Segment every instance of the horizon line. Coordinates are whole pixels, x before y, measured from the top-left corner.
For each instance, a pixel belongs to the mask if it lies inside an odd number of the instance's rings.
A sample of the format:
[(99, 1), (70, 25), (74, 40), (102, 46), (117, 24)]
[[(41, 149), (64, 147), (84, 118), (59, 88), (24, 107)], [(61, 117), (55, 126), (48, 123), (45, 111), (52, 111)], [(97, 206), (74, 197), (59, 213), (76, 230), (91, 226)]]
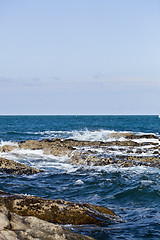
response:
[(155, 116), (159, 116), (159, 114), (133, 114), (135, 113), (131, 114), (109, 114), (105, 113), (107, 114), (0, 114), (0, 116), (109, 116), (107, 115), (112, 116), (149, 116), (153, 115)]

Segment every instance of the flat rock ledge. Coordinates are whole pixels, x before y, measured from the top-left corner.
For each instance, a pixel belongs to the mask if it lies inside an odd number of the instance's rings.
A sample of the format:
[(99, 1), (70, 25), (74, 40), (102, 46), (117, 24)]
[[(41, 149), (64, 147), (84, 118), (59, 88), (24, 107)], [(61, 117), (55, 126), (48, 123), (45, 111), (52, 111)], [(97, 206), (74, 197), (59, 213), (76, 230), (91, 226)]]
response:
[(120, 222), (123, 220), (119, 216), (109, 209), (104, 207), (93, 205), (86, 203), (76, 203), (65, 201), (60, 199), (56, 200), (48, 199), (43, 199), (35, 196), (15, 195), (10, 194), (0, 191), (0, 207), (4, 207), (10, 212), (16, 213), (21, 216), (33, 216), (45, 221), (53, 223), (64, 224), (82, 225), (87, 224), (94, 224), (99, 225), (111, 222)]
[(94, 224), (100, 225), (115, 222), (122, 222), (122, 219), (112, 211), (110, 209), (94, 205), (88, 204), (78, 204), (62, 200), (58, 200), (42, 199), (38, 197), (32, 196), (28, 196), (12, 194), (0, 191), (0, 240), (15, 240), (19, 239), (32, 240), (32, 239), (41, 240), (94, 240), (93, 238), (75, 233), (58, 224), (71, 224), (75, 225)]
[(24, 164), (19, 163), (12, 160), (9, 160), (4, 158), (0, 158), (0, 172), (4, 172), (10, 174), (36, 174), (41, 172), (45, 172), (43, 170), (35, 169), (37, 168), (30, 167)]
[(0, 239), (3, 240), (17, 240), (21, 239), (30, 240), (79, 240), (94, 240), (93, 238), (83, 235), (77, 234), (59, 225), (47, 222), (38, 218), (30, 216), (26, 217), (17, 215), (17, 214), (10, 212), (5, 208), (4, 207), (0, 207)]

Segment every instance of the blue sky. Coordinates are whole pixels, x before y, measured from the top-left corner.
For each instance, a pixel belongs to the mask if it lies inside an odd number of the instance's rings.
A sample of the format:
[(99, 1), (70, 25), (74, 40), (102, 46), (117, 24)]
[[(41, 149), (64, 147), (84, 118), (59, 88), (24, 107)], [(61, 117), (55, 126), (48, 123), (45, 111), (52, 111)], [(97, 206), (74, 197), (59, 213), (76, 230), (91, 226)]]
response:
[(36, 0), (0, 0), (0, 114), (160, 114), (160, 10), (160, 0), (154, 0)]

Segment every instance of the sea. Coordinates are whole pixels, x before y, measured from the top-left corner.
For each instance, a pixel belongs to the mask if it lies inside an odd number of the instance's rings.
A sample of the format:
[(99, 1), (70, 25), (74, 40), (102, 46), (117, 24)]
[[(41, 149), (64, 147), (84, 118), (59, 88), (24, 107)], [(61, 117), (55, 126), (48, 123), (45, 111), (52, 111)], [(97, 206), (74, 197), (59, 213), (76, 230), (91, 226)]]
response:
[[(14, 150), (8, 153), (0, 153), (0, 157), (4, 157), (34, 167), (45, 170), (45, 172), (33, 175), (11, 175), (0, 172), (0, 190), (13, 193), (38, 196), (43, 198), (52, 199), (60, 199), (83, 203), (89, 203), (106, 207), (111, 209), (123, 219), (123, 222), (107, 223), (101, 226), (89, 225), (78, 226), (66, 225), (65, 227), (71, 229), (76, 232), (87, 235), (99, 240), (115, 240), (119, 239), (134, 240), (139, 240), (143, 239), (156, 240), (160, 240), (160, 169), (147, 166), (125, 167), (120, 167), (115, 165), (98, 166), (76, 165), (69, 163), (67, 156), (59, 157), (52, 155), (45, 155), (42, 150)], [(30, 116), (0, 116), (0, 147), (6, 144), (17, 145), (18, 141), (50, 139), (59, 138), (93, 141), (106, 141), (106, 136), (111, 133), (124, 132), (139, 134), (152, 133), (160, 138), (160, 119), (158, 115), (130, 115), (126, 116), (116, 115), (88, 115), (42, 116)], [(151, 150), (146, 150), (144, 155), (152, 155)], [(121, 149), (117, 147), (116, 152), (121, 153)]]

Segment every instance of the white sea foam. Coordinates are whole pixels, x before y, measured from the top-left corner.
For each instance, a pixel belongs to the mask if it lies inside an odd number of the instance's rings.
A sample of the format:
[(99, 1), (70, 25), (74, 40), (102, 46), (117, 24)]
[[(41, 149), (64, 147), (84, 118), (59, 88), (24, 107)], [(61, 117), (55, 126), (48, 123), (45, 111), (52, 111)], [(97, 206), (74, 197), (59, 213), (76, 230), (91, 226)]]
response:
[(143, 166), (127, 167), (121, 167), (114, 165), (107, 165), (105, 166), (89, 166), (90, 171), (91, 170), (95, 170), (95, 173), (93, 174), (100, 174), (98, 173), (109, 172), (107, 173), (114, 172), (112, 173), (118, 172), (130, 174), (137, 174), (135, 175), (147, 173), (151, 174), (155, 174), (156, 173), (160, 175), (160, 169), (155, 168), (147, 166)]
[(22, 163), (41, 169), (51, 169), (49, 170), (55, 169), (62, 170), (69, 173), (70, 172), (74, 172), (76, 171), (78, 167), (68, 163), (68, 159), (69, 159), (67, 155), (61, 157), (52, 155), (45, 155), (43, 152), (43, 150), (33, 150), (25, 149), (21, 148), (23, 149), (14, 149), (13, 151), (9, 152), (0, 152), (0, 157), (3, 157), (7, 159), (16, 161)]
[(1, 147), (5, 145), (18, 146), (18, 143), (10, 141), (5, 141), (1, 140), (0, 144), (0, 148)]
[[(55, 131), (51, 130), (47, 131), (31, 132), (27, 132), (25, 133), (30, 134), (41, 135), (41, 139), (48, 138), (64, 138), (85, 141), (116, 141), (114, 140), (122, 141), (126, 141), (126, 138), (122, 136), (119, 135), (119, 133), (131, 133), (140, 135), (144, 135), (144, 138), (140, 139), (132, 139), (133, 141), (141, 143), (144, 142), (150, 142), (157, 143), (160, 141), (157, 139), (149, 139), (145, 138), (145, 134), (147, 133), (140, 132), (136, 133), (129, 131), (123, 131), (105, 130), (103, 129), (99, 130), (91, 131), (87, 129), (83, 130), (79, 130), (67, 131)], [(117, 136), (111, 135), (115, 133), (116, 134), (117, 132)], [(157, 136), (154, 134), (153, 134), (153, 135)], [(153, 133), (148, 133), (151, 134)]]
[(0, 156), (3, 157), (8, 158), (6, 159), (11, 159), (16, 160), (23, 159), (32, 158), (30, 159), (34, 158), (32, 159), (36, 158), (40, 158), (43, 157), (43, 151), (41, 150), (36, 150), (22, 149), (24, 148), (20, 149), (16, 148), (18, 149), (15, 149), (9, 152), (0, 152)]
[(86, 131), (74, 131), (72, 132), (72, 136), (69, 138), (72, 138), (76, 140), (85, 141), (106, 141), (106, 136), (107, 136), (112, 133), (115, 133), (114, 129), (113, 131), (106, 130), (92, 131), (84, 130)]
[(75, 185), (81, 185), (85, 183), (82, 181), (82, 180), (78, 179), (75, 183)]
[[(60, 157), (52, 155), (45, 155), (42, 150), (31, 150), (19, 149), (15, 149), (15, 150), (5, 153), (6, 152), (0, 153), (0, 157), (3, 157), (17, 161), (21, 163), (21, 162), (31, 166), (34, 167), (41, 169), (45, 169), (51, 171), (56, 169), (67, 173), (73, 173), (79, 170), (83, 169), (83, 170), (88, 172), (88, 171), (92, 174), (94, 170), (94, 174), (99, 174), (105, 172), (127, 172), (133, 174), (138, 174), (142, 173), (147, 172), (151, 173), (156, 172), (160, 174), (160, 170), (158, 169), (153, 168), (144, 166), (130, 167), (120, 167), (114, 164), (115, 165), (98, 166), (94, 166), (74, 165), (69, 162), (68, 163), (69, 158), (68, 156), (64, 156)], [(117, 150), (117, 154), (119, 153)]]
[[(38, 168), (57, 169), (62, 170), (68, 172), (74, 172), (81, 168), (88, 169), (93, 169), (96, 171), (122, 171), (130, 169), (134, 172), (134, 168), (120, 168), (113, 165), (109, 165), (101, 167), (95, 166), (91, 167), (87, 166), (81, 166), (73, 165), (68, 162), (69, 158), (68, 156), (59, 157), (52, 155), (45, 155), (43, 150), (31, 150), (19, 149), (15, 149), (10, 152), (0, 152), (0, 157), (2, 157), (25, 163)], [(126, 132), (120, 132), (105, 130), (90, 131), (86, 129), (82, 131), (51, 131), (37, 132), (37, 134), (41, 134), (44, 137), (61, 137), (78, 140), (95, 141), (113, 141), (116, 139), (110, 137), (110, 134), (115, 133), (128, 133)], [(153, 156), (155, 150), (150, 148), (155, 146), (151, 144), (139, 147), (135, 146), (136, 147), (118, 146), (108, 146), (100, 148), (84, 147), (82, 149), (82, 153), (89, 150), (93, 151), (94, 155), (101, 156), (104, 154), (104, 156), (118, 156), (122, 155), (135, 156)], [(159, 139), (152, 139), (143, 138), (139, 139), (133, 139), (131, 140), (140, 143), (144, 142), (159, 143)], [(1, 141), (0, 146), (9, 145), (18, 146), (17, 142), (7, 141)], [(117, 139), (121, 141), (127, 140), (123, 136)], [(143, 151), (139, 153), (138, 150)]]
[(149, 185), (149, 187), (152, 183), (153, 185), (153, 181), (149, 180), (142, 180), (141, 183), (143, 185)]
[(134, 139), (134, 142), (141, 143), (146, 143), (144, 142), (149, 143), (158, 143), (156, 144), (160, 143), (159, 139), (155, 139), (149, 138), (150, 139), (146, 138), (141, 138), (139, 139)]
[(37, 132), (34, 134), (39, 134), (43, 136), (44, 137), (52, 138), (61, 137), (77, 140), (84, 141), (106, 141), (107, 136), (112, 133), (116, 133), (115, 132), (113, 129), (112, 131), (108, 130), (104, 130), (90, 131), (87, 129), (86, 130), (82, 130), (64, 131), (47, 131)]

